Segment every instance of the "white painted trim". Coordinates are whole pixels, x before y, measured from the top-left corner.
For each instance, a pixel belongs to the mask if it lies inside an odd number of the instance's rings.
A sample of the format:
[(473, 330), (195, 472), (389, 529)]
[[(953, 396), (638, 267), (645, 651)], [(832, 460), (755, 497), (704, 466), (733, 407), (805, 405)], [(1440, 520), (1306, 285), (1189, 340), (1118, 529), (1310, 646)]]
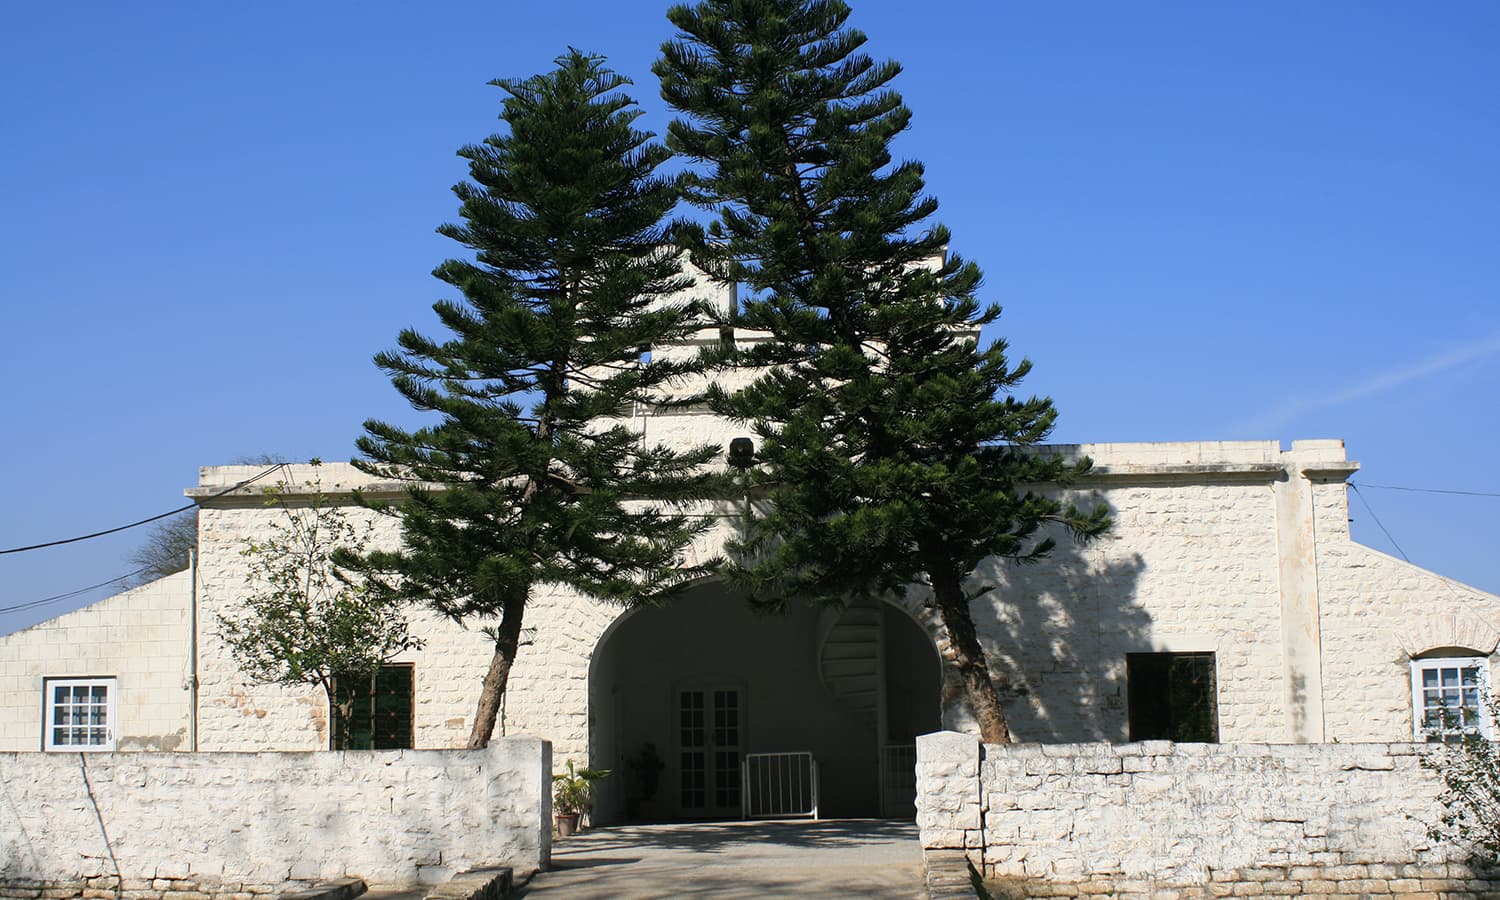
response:
[[(113, 676), (91, 677), (43, 677), (43, 702), (42, 706), (43, 748), (45, 752), (110, 752), (115, 750), (118, 733), (117, 700), (118, 694), (118, 680)], [(76, 687), (80, 686), (95, 687), (101, 686), (106, 689), (105, 704), (105, 740), (104, 744), (80, 745), (54, 743), (53, 721), (55, 708), (55, 690), (59, 687)]]
[(1489, 660), (1485, 657), (1435, 656), (1413, 659), (1410, 663), (1410, 682), (1411, 686), (1413, 739), (1418, 742), (1426, 742), (1429, 736), (1423, 726), (1423, 714), (1425, 710), (1425, 698), (1423, 694), (1422, 672), (1446, 668), (1477, 669), (1477, 684), (1479, 696), (1478, 717), (1478, 728), (1480, 735), (1487, 739), (1493, 739), (1494, 727), (1488, 706), (1491, 677)]

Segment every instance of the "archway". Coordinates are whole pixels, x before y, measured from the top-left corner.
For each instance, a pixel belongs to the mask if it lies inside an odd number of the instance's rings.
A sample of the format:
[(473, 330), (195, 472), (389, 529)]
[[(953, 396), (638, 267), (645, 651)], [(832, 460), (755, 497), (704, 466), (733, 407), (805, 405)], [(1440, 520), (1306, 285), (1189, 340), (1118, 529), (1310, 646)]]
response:
[(717, 582), (704, 582), (667, 607), (636, 610), (619, 617), (600, 639), (590, 662), (590, 763), (616, 773), (601, 786), (593, 817), (597, 822), (690, 820), (807, 812), (812, 762), (816, 764), (816, 804), (819, 817), (912, 816), (914, 737), (940, 727), (941, 662), (930, 637), (905, 611), (887, 603), (861, 601), (839, 610), (794, 605), (783, 615), (762, 615), (751, 610), (742, 594)]

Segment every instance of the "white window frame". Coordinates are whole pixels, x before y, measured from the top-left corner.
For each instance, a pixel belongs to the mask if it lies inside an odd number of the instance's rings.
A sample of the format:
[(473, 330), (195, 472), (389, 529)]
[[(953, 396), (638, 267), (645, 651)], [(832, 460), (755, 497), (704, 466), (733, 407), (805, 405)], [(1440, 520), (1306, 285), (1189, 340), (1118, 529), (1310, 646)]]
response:
[[(115, 750), (117, 733), (117, 678), (111, 677), (49, 677), (43, 679), (43, 749), (47, 752), (109, 752)], [(103, 715), (103, 741), (90, 743), (56, 743), (59, 728), (84, 727), (93, 728), (98, 727), (92, 722), (77, 726), (60, 726), (55, 723), (57, 708), (57, 692), (61, 687), (71, 691), (80, 687), (89, 688), (91, 702), (94, 689), (103, 688), (105, 692), (103, 704), (88, 703), (89, 708), (101, 708)], [(75, 704), (68, 703), (69, 708)]]
[[(1490, 663), (1488, 658), (1479, 656), (1434, 656), (1413, 658), (1410, 663), (1412, 700), (1413, 739), (1418, 742), (1456, 738), (1476, 732), (1485, 739), (1494, 739), (1494, 728), (1489, 709), (1490, 685)], [(1438, 672), (1436, 689), (1440, 696), (1445, 691), (1458, 692), (1460, 704), (1455, 709), (1475, 709), (1475, 727), (1439, 725), (1436, 729), (1426, 727), (1427, 693), (1429, 689), (1425, 684), (1426, 675), (1431, 672)], [(1457, 670), (1456, 683), (1444, 685), (1442, 670)], [(1478, 670), (1472, 685), (1464, 685), (1463, 672), (1470, 669)], [(1464, 693), (1472, 693), (1474, 701), (1471, 707)]]

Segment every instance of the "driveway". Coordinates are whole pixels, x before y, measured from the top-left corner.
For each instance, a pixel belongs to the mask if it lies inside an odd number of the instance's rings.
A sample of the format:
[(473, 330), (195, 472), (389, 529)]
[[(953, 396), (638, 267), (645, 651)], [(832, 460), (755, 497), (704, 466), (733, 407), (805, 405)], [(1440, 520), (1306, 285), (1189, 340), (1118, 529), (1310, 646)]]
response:
[(625, 826), (593, 830), (553, 843), (552, 869), (535, 875), (515, 896), (530, 898), (747, 898), (816, 897), (925, 898), (922, 856), (914, 823), (838, 819), (834, 821), (754, 822)]

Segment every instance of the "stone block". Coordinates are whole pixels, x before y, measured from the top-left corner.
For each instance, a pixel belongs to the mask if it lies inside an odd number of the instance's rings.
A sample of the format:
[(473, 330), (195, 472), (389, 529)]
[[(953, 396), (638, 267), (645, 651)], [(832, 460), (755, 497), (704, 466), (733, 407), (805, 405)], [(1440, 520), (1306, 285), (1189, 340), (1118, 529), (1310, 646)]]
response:
[(1338, 882), (1339, 890), (1346, 893), (1367, 894), (1390, 894), (1389, 882), (1383, 879), (1354, 879), (1352, 880), (1342, 880)]
[(1287, 880), (1261, 882), (1266, 894), (1271, 895), (1296, 896), (1302, 894), (1302, 886), (1300, 882)]

